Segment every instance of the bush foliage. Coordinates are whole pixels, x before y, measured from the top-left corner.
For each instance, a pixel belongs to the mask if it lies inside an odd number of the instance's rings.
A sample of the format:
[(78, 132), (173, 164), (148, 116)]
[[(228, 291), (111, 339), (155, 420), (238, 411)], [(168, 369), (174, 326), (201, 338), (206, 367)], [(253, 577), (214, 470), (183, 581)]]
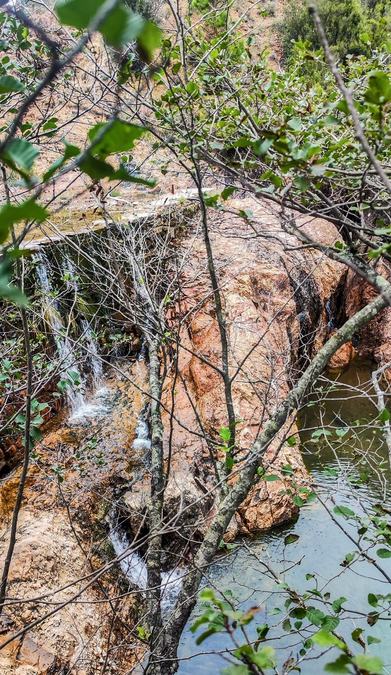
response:
[[(389, 4), (383, 0), (369, 0), (365, 3), (361, 0), (318, 0), (318, 9), (327, 37), (335, 52), (340, 58), (345, 59), (347, 55), (370, 54), (370, 46), (377, 48), (383, 46), (389, 39), (391, 12)], [(288, 0), (285, 10), (284, 17), (279, 29), (282, 40), (283, 55), (285, 59), (290, 57), (294, 42), (299, 41), (306, 42), (311, 49), (320, 49), (318, 36), (309, 15), (306, 0)]]

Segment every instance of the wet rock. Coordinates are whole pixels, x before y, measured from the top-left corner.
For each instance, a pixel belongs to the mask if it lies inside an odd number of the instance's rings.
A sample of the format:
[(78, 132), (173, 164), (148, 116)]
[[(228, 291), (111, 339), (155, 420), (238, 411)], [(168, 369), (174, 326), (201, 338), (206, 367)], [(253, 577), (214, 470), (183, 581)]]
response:
[[(354, 336), (353, 342), (357, 353), (361, 358), (372, 359), (381, 367), (391, 362), (391, 307), (385, 309), (366, 326), (358, 334)], [(376, 297), (377, 293), (375, 289), (353, 271), (349, 270), (345, 287), (344, 296), (344, 303), (346, 315), (349, 318)], [(390, 263), (379, 261), (377, 264), (377, 271), (386, 278), (391, 280), (391, 274)], [(385, 377), (391, 381), (391, 367), (385, 371)]]
[[(244, 456), (253, 443), (268, 416), (287, 393), (300, 372), (303, 355), (311, 356), (323, 343), (329, 333), (326, 303), (339, 286), (344, 269), (315, 251), (307, 250), (293, 251), (297, 243), (294, 238), (282, 232), (277, 212), (251, 202), (231, 200), (230, 206), (253, 211), (252, 224), (263, 237), (253, 237), (246, 222), (229, 214), (210, 214), (211, 241), (220, 283), (229, 340), (231, 374), (238, 368), (233, 387), (233, 399), (238, 420), (237, 433), (238, 457)], [(177, 307), (171, 308), (168, 317), (175, 328), (182, 320), (181, 343), (177, 356), (178, 375), (167, 378), (163, 398), (165, 409), (174, 413), (164, 412), (166, 454), (170, 446), (170, 471), (166, 492), (167, 516), (177, 515), (180, 529), (184, 522), (180, 515), (185, 509), (189, 527), (196, 536), (205, 529), (214, 511), (216, 475), (209, 447), (202, 432), (209, 436), (215, 454), (221, 427), (227, 426), (227, 415), (221, 378), (216, 369), (221, 363), (219, 328), (211, 299), (211, 287), (205, 264), (204, 241), (199, 231), (194, 230), (181, 243), (179, 254), (184, 260), (182, 283), (186, 295)], [(288, 493), (290, 479), (280, 471), (283, 466), (292, 466), (295, 480), (302, 483), (308, 479), (298, 446), (291, 448), (282, 443), (281, 447), (269, 448), (264, 459), (270, 473), (278, 475), (280, 479), (270, 483), (258, 482), (231, 523), (227, 537), (231, 539), (239, 533), (259, 532), (297, 516), (297, 509)], [(136, 532), (146, 508), (149, 492), (149, 475), (146, 471), (144, 477), (124, 498), (133, 522), (132, 531)], [(334, 226), (324, 221), (301, 218), (301, 226), (326, 244), (339, 237)], [(300, 290), (295, 302), (292, 291)], [(299, 321), (301, 312), (306, 320)]]
[(340, 347), (334, 355), (333, 355), (329, 361), (328, 366), (329, 369), (338, 371), (347, 368), (351, 362), (355, 355), (355, 351), (351, 341), (349, 341)]

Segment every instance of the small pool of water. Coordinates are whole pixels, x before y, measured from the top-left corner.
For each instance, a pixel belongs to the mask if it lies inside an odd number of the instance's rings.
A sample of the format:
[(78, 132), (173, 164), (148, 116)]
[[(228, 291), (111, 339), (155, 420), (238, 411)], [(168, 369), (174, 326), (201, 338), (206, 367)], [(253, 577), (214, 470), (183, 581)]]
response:
[[(367, 623), (367, 614), (374, 609), (368, 603), (368, 593), (390, 593), (391, 587), (370, 563), (358, 562), (348, 568), (342, 564), (347, 554), (355, 550), (355, 546), (338, 525), (342, 523), (350, 534), (355, 535), (357, 530), (340, 516), (333, 516), (334, 505), (345, 505), (360, 515), (372, 512), (377, 503), (391, 510), (390, 473), (386, 446), (376, 418), (378, 414), (373, 402), (370, 366), (356, 363), (341, 375), (323, 379), (316, 394), (311, 397), (312, 403), (300, 415), (302, 451), (320, 499), (303, 507), (296, 523), (261, 536), (258, 540), (245, 542), (231, 555), (215, 562), (210, 571), (206, 585), (222, 592), (230, 590), (234, 595), (240, 608), (260, 607), (255, 619), (246, 629), (251, 640), (256, 637), (256, 626), (266, 622), (271, 626), (266, 644), (275, 647), (280, 673), (290, 672), (281, 666), (297, 656), (303, 640), (295, 633), (289, 634), (281, 625), (288, 615), (284, 605), (285, 598), (270, 573), (269, 568), (283, 581), (300, 591), (315, 588), (315, 580), (306, 579), (306, 574), (316, 574), (319, 590), (330, 592), (330, 601), (342, 596), (348, 599), (345, 606), (353, 611), (342, 614), (338, 632), (348, 640), (354, 628), (363, 628), (366, 634), (381, 639), (381, 644), (373, 643), (367, 652), (381, 656), (385, 666), (384, 673), (391, 673), (391, 621), (379, 621), (371, 628)], [(182, 637), (179, 653), (181, 675), (210, 675), (219, 673), (228, 665), (225, 658), (234, 644), (226, 634), (213, 635), (197, 647), (194, 635), (188, 630), (201, 609), (197, 606)], [(323, 654), (319, 648), (313, 648), (300, 663), (301, 675), (317, 675), (324, 672), (324, 666), (337, 658), (338, 652)], [(293, 544), (285, 545), (284, 540), (289, 532), (299, 536)], [(391, 572), (391, 559), (378, 560), (390, 576)], [(350, 641), (354, 653), (362, 653), (360, 646)], [(316, 439), (318, 428), (326, 430)]]

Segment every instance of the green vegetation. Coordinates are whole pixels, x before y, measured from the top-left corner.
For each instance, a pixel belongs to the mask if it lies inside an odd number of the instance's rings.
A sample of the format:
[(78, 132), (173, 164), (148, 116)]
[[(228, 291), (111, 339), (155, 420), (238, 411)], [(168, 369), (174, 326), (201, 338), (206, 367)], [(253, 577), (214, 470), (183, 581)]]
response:
[[(362, 0), (319, 0), (318, 4), (319, 14), (324, 25), (326, 34), (335, 54), (343, 60), (349, 55), (370, 54), (371, 49), (379, 50), (385, 45), (390, 43), (391, 11), (390, 4), (382, 0), (376, 0), (366, 3)], [(291, 56), (296, 41), (304, 42), (311, 50), (320, 50), (320, 44), (318, 35), (308, 13), (308, 3), (304, 0), (288, 0), (279, 30), (282, 41), (283, 54), (285, 59)]]
[[(6, 606), (10, 571), (30, 459), (39, 461), (40, 430), (51, 407), (95, 378), (94, 363), (108, 353), (127, 359), (143, 346), (148, 377), (116, 367), (116, 373), (130, 383), (143, 405), (137, 428), (129, 432), (122, 412), (117, 424), (125, 426), (126, 442), (114, 451), (124, 463), (101, 488), (106, 503), (118, 504), (116, 489), (136, 485), (132, 498), (147, 496), (135, 517), (130, 505), (125, 520), (136, 526), (117, 561), (125, 576), (141, 551), (146, 588), (133, 583), (130, 595), (139, 593), (142, 612), (130, 629), (128, 607), (115, 604), (128, 594), (107, 585), (91, 557), (91, 575), (84, 576), (113, 611), (104, 668), (119, 644), (114, 642), (118, 616), (134, 653), (148, 653), (147, 674), (172, 675), (178, 667), (177, 646), (215, 555), (233, 548), (223, 540), (230, 525), (256, 489), (258, 503), (280, 498), (289, 515), (313, 505), (324, 507), (333, 523), (348, 536), (335, 570), (323, 575), (311, 565), (291, 583), (264, 565), (278, 599), (271, 615), (281, 617), (273, 627), (268, 616), (254, 629), (258, 607), (237, 609), (235, 596), (206, 588), (201, 593), (202, 608), (191, 627), (198, 644), (223, 633), (235, 645), (222, 653), (229, 663), (226, 675), (281, 673), (279, 658), (286, 657), (283, 672), (300, 671), (302, 662), (314, 662), (327, 672), (383, 675), (380, 639), (368, 631), (380, 622), (390, 625), (391, 597), (375, 580), (390, 582), (391, 535), (390, 510), (382, 504), (323, 503), (324, 495), (303, 479), (302, 467), (286, 461), (281, 451), (298, 451), (298, 415), (336, 352), (354, 338), (391, 303), (391, 62), (389, 48), (390, 7), (385, 1), (319, 0), (319, 15), (303, 2), (289, 2), (281, 31), (285, 61), (277, 67), (258, 39), (257, 27), (242, 26), (228, 3), (192, 0), (184, 16), (174, 4), (166, 35), (153, 21), (154, 4), (140, 0), (57, 0), (55, 41), (31, 20), (7, 7), (0, 15), (5, 54), (0, 63), (0, 103), (4, 110), (0, 142), (1, 179), (4, 198), (0, 211), (2, 343), (0, 382), (3, 433), (24, 455), (0, 589), (0, 612)], [(156, 185), (137, 171), (149, 162), (172, 180), (162, 201), (191, 183), (197, 202), (197, 213), (189, 228), (184, 214), (179, 236), (174, 216), (125, 218), (136, 199), (120, 191), (126, 185)], [(103, 229), (74, 237), (67, 256), (60, 252), (55, 236), (48, 256), (27, 250), (27, 235), (64, 207), (72, 213), (73, 199), (92, 200)], [(372, 419), (358, 418), (347, 426), (335, 410), (331, 426), (319, 421), (310, 428), (313, 452), (327, 442), (336, 460), (363, 426), (390, 444), (390, 414), (381, 381), (383, 366), (371, 394), (362, 390), (375, 407)], [(67, 477), (87, 478), (92, 469), (104, 470), (111, 460), (94, 429), (68, 458), (59, 446), (48, 471), (68, 499)], [(359, 275), (374, 294), (364, 307), (354, 305), (347, 319), (327, 315), (346, 276), (332, 278), (334, 262)], [(254, 343), (244, 344), (245, 354), (236, 352), (231, 309), (246, 293), (254, 303)], [(333, 595), (332, 582), (344, 572), (356, 569), (371, 587), (362, 607), (353, 596)], [(163, 580), (172, 557), (186, 569), (172, 612), (165, 616)], [(246, 254), (264, 237), (254, 256), (261, 272), (273, 263), (268, 254), (282, 258), (285, 271), (263, 285), (248, 273)], [(234, 217), (244, 248), (238, 252), (224, 242), (237, 234), (219, 224), (219, 213)], [(243, 277), (225, 296), (230, 260), (243, 256)], [(368, 481), (359, 456), (359, 477), (346, 477), (346, 494), (351, 497)], [(132, 431), (145, 453), (131, 478), (124, 468), (135, 448)], [(306, 264), (330, 260), (330, 278), (323, 284)], [(315, 288), (308, 311), (301, 308), (308, 278)], [(178, 464), (187, 485), (170, 495)], [(186, 407), (185, 421), (176, 416), (177, 392), (182, 392)], [(187, 493), (192, 451), (197, 461), (189, 504)], [(283, 535), (282, 545), (294, 548), (301, 536), (291, 532)], [(281, 343), (273, 347), (274, 332), (286, 322)], [(257, 372), (254, 363), (265, 355), (265, 372)], [(382, 462), (376, 457), (378, 477), (387, 476)], [(254, 407), (244, 420), (239, 412), (255, 401)], [(181, 247), (190, 229), (192, 240), (187, 250)], [(186, 518), (194, 506), (194, 521), (188, 530)], [(313, 334), (318, 339), (313, 352), (307, 348)], [(209, 387), (221, 398), (213, 407)], [(118, 195), (115, 210), (110, 208), (110, 196)], [(175, 445), (178, 425), (181, 432), (179, 452)], [(262, 222), (268, 208), (273, 224)], [(207, 327), (206, 352), (200, 338)], [(186, 374), (182, 369), (182, 352), (186, 352)], [(217, 255), (216, 238), (225, 238)], [(271, 14), (263, 5), (256, 16)], [(276, 238), (281, 249), (267, 248)], [(88, 361), (91, 372), (84, 377), (83, 367)], [(11, 592), (15, 607), (21, 595)], [(293, 251), (304, 258), (283, 257)], [(258, 208), (258, 221), (248, 204)], [(303, 228), (298, 213), (308, 217)], [(86, 226), (88, 206), (81, 215)], [(269, 635), (278, 626), (278, 639)], [(196, 510), (204, 499), (205, 512)]]

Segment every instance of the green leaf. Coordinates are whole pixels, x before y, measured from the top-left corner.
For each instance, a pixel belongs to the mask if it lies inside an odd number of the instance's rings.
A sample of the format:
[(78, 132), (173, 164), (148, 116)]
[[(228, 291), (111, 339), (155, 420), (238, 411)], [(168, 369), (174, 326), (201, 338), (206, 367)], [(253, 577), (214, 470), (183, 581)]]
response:
[(335, 646), (341, 649), (345, 649), (345, 643), (331, 633), (325, 630), (321, 629), (321, 630), (314, 634), (311, 639), (316, 644), (321, 647), (331, 647)]
[(153, 58), (154, 51), (161, 47), (162, 36), (161, 31), (157, 25), (150, 21), (146, 21), (143, 26), (141, 31), (138, 36), (137, 42), (138, 50), (141, 56), (146, 63), (150, 63)]
[(10, 204), (4, 205), (0, 210), (0, 243), (3, 243), (7, 239), (10, 229), (15, 223), (28, 220), (34, 220), (41, 223), (48, 215), (48, 211), (33, 200), (35, 199), (30, 199), (17, 206)]
[(118, 180), (152, 186), (156, 183), (153, 180), (151, 181), (132, 175), (126, 168), (122, 166), (117, 170), (110, 164), (100, 159), (98, 159), (89, 154), (81, 160), (78, 165), (81, 171), (85, 173), (94, 180), (99, 180), (105, 178), (112, 180)]
[(124, 152), (131, 150), (134, 146), (135, 141), (141, 137), (146, 131), (145, 127), (126, 122), (116, 118), (113, 122), (101, 123), (96, 125), (89, 131), (88, 136), (92, 144), (96, 141), (96, 143), (91, 149), (91, 154), (104, 160), (110, 154)]
[(222, 671), (222, 675), (251, 675), (251, 672), (247, 666), (243, 665), (232, 665), (227, 668), (226, 668)]
[(259, 140), (253, 143), (253, 149), (254, 153), (258, 156), (262, 156), (266, 154), (272, 145), (273, 143), (273, 139), (267, 139)]
[(272, 647), (266, 646), (257, 652), (253, 652), (249, 657), (252, 663), (253, 663), (262, 669), (269, 669), (275, 667), (275, 651)]
[(332, 432), (328, 429), (321, 428), (316, 430), (311, 434), (311, 438), (316, 439), (323, 437), (331, 436), (332, 434)]
[(297, 440), (296, 436), (292, 435), (293, 436), (288, 437), (286, 443), (287, 441), (288, 446), (293, 447), (297, 445)]
[(228, 199), (236, 190), (236, 188), (232, 186), (229, 186), (225, 188), (224, 189), (221, 193), (221, 197), (224, 201)]
[(295, 534), (291, 533), (293, 534), (288, 534), (284, 539), (284, 544), (287, 545), (294, 543), (299, 540), (300, 536)]
[(334, 612), (339, 613), (341, 610), (342, 609), (342, 605), (347, 601), (347, 598), (343, 596), (341, 596), (332, 602), (332, 607)]
[(354, 517), (355, 515), (354, 511), (349, 508), (345, 506), (340, 505), (335, 507), (334, 508), (333, 510), (336, 515), (341, 515), (346, 518)]
[(376, 607), (378, 604), (378, 599), (377, 595), (373, 594), (374, 593), (369, 593), (368, 596), (368, 605), (369, 603), (372, 607)]
[(381, 641), (380, 639), (370, 635), (367, 637), (367, 641), (368, 645), (374, 644), (378, 644), (382, 642)]
[(381, 548), (376, 551), (376, 552), (379, 557), (383, 559), (387, 558), (391, 558), (391, 549)]
[(281, 472), (285, 475), (291, 476), (294, 474), (294, 470), (292, 466), (288, 464), (286, 465), (285, 465), (281, 468)]
[(296, 607), (289, 612), (290, 616), (295, 617), (293, 618), (304, 619), (306, 616), (307, 612), (305, 608), (301, 607)]
[(221, 427), (219, 430), (219, 435), (222, 440), (226, 442), (228, 442), (229, 441), (231, 437), (231, 433), (229, 428), (227, 427)]
[(259, 641), (260, 640), (266, 639), (265, 638), (270, 629), (269, 625), (265, 623), (260, 625), (256, 627), (256, 629)]
[(307, 613), (307, 617), (310, 622), (315, 625), (319, 627), (321, 626), (325, 617), (324, 613), (318, 609), (312, 607), (308, 609)]
[(384, 423), (390, 420), (391, 419), (391, 415), (390, 411), (386, 408), (385, 408), (380, 412), (379, 416), (379, 420)]
[[(116, 47), (136, 40), (142, 29), (145, 23), (142, 17), (120, 3), (113, 9), (99, 28), (100, 31), (108, 44)], [(57, 0), (55, 8), (58, 17), (61, 23), (82, 30), (86, 29), (106, 1), (104, 0), (66, 0)]]
[(326, 672), (337, 673), (351, 673), (351, 670), (346, 666), (351, 662), (348, 656), (342, 653), (334, 662), (327, 664), (324, 669)]
[(212, 207), (216, 207), (218, 203), (219, 195), (217, 194), (215, 195), (204, 195), (204, 202), (206, 206)]
[(352, 658), (353, 663), (359, 668), (365, 671), (371, 675), (382, 675), (384, 671), (383, 670), (383, 664), (382, 660), (378, 657), (365, 654), (361, 654), (356, 656)]
[(199, 597), (201, 601), (206, 602), (213, 602), (216, 600), (216, 596), (215, 592), (211, 589), (209, 588), (205, 588), (199, 593)]
[(0, 95), (6, 93), (23, 91), (24, 87), (20, 81), (14, 77), (9, 75), (5, 75), (0, 78)]
[(225, 466), (228, 471), (231, 471), (234, 465), (234, 458), (233, 458), (231, 453), (229, 453), (226, 455), (225, 462)]
[(43, 179), (45, 182), (51, 178), (56, 172), (59, 169), (64, 165), (67, 160), (80, 154), (80, 149), (76, 146), (65, 142), (65, 151), (62, 157), (58, 158), (49, 168), (43, 175)]
[(370, 103), (377, 105), (383, 105), (391, 101), (391, 82), (387, 74), (381, 71), (373, 72), (372, 73), (369, 78), (369, 86), (365, 94), (365, 100)]
[(337, 627), (339, 625), (340, 621), (337, 616), (333, 616), (327, 615), (324, 619), (322, 623), (322, 628), (327, 631), (334, 631)]
[(12, 284), (10, 280), (12, 269), (12, 264), (8, 255), (0, 262), (0, 297), (11, 301), (20, 306), (28, 306), (29, 304), (28, 300), (24, 293), (16, 286)]
[(340, 427), (335, 430), (336, 435), (341, 438), (342, 438), (349, 432), (349, 428), (347, 427)]
[(32, 144), (26, 140), (17, 138), (18, 139), (13, 139), (7, 143), (1, 154), (0, 158), (9, 166), (17, 171), (24, 176), (28, 176), (31, 172), (35, 160), (39, 154), (39, 150)]
[(196, 640), (196, 644), (197, 646), (203, 643), (207, 638), (216, 633), (221, 631), (223, 627), (212, 626), (209, 628), (200, 635)]
[(292, 118), (287, 122), (287, 126), (292, 129), (298, 131), (296, 130), (300, 130), (302, 127), (302, 122), (300, 118), (296, 117), (293, 118)]

